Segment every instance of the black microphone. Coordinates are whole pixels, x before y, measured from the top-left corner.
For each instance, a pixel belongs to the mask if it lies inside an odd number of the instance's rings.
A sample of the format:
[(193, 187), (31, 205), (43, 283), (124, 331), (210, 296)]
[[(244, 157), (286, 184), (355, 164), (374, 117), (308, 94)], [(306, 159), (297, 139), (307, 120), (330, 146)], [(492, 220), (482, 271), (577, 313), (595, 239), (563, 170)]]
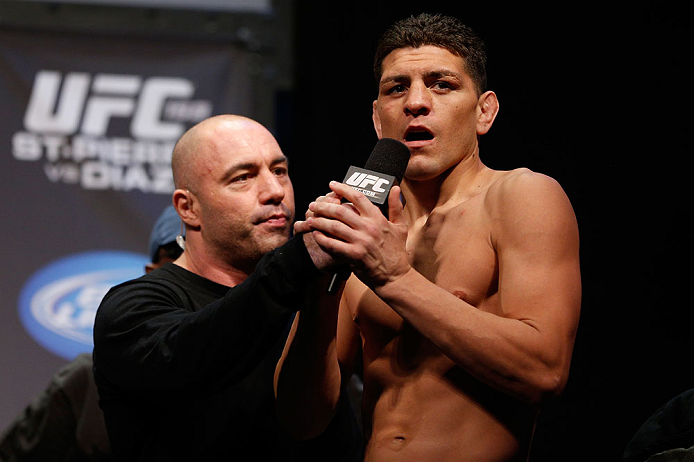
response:
[[(389, 138), (380, 138), (376, 144), (365, 164), (364, 168), (350, 166), (343, 182), (356, 190), (361, 192), (373, 203), (378, 206), (384, 216), (388, 217), (388, 197), (392, 187), (401, 182), (410, 158), (409, 148), (399, 141)], [(351, 271), (345, 270), (336, 272), (331, 279), (328, 289), (328, 294), (335, 294), (340, 281), (347, 279)]]

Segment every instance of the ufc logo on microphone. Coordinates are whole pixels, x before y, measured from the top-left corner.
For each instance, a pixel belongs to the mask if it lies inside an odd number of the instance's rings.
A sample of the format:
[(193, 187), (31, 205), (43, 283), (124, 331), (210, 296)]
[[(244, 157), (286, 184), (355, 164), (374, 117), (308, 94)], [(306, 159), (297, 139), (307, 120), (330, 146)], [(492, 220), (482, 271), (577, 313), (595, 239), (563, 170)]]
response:
[(373, 202), (379, 205), (385, 203), (390, 189), (394, 183), (395, 178), (392, 176), (357, 167), (351, 166), (348, 171), (343, 182), (361, 192)]
[(371, 185), (371, 189), (375, 192), (386, 192), (381, 186), (391, 184), (388, 180), (384, 178), (380, 178), (374, 175), (364, 173), (354, 172), (350, 178), (345, 181), (351, 186), (356, 186), (360, 188), (365, 188)]

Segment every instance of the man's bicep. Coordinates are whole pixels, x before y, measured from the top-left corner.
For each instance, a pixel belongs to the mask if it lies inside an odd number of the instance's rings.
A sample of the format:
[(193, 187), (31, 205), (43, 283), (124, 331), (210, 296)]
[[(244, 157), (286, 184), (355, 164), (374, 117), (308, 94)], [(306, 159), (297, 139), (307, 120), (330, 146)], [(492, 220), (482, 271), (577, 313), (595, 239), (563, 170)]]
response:
[(502, 199), (504, 213), (499, 220), (497, 249), (499, 258), (499, 292), (504, 316), (521, 320), (535, 327), (554, 348), (570, 347), (573, 343), (580, 307), (581, 288), (578, 247), (579, 240), (576, 219), (568, 199), (559, 185), (550, 178), (535, 174), (516, 177)]

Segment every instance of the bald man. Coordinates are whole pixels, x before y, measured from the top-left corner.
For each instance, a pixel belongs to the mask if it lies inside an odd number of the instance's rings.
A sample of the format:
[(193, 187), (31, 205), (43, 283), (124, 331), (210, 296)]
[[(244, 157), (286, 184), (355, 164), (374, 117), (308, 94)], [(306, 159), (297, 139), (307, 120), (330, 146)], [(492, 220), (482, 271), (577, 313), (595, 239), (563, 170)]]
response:
[(294, 195), (288, 172), (288, 161), (271, 133), (257, 122), (240, 116), (224, 115), (204, 120), (184, 134), (174, 148), (172, 163), (175, 186), (172, 203), (185, 226), (185, 250), (178, 259), (135, 280), (116, 286), (106, 295), (97, 313), (94, 332), (95, 377), (113, 451), (118, 460), (132, 461), (279, 460), (358, 460), (360, 448), (355, 422), (346, 401), (326, 432), (307, 444), (293, 441), (276, 425), (272, 377), (294, 313), (306, 305), (305, 300), (334, 304), (338, 302), (324, 294), (327, 276), (314, 265), (315, 260), (323, 270), (330, 261), (307, 251), (304, 237), (289, 239), (294, 213)]

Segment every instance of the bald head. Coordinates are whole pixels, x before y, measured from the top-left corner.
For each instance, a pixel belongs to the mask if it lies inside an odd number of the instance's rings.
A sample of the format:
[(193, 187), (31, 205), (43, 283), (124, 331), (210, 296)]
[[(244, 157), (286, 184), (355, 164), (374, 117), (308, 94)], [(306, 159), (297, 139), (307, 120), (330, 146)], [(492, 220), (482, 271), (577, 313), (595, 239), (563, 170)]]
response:
[(172, 197), (174, 206), (186, 227), (186, 249), (177, 263), (187, 269), (224, 284), (231, 282), (227, 277), (232, 273), (246, 276), (253, 271), (257, 262), (264, 254), (286, 242), (289, 237), (294, 214), (293, 188), (288, 173), (288, 162), (274, 136), (259, 123), (245, 117), (233, 115), (220, 115), (202, 121), (186, 132), (176, 144), (172, 158), (172, 166), (176, 188)]
[(204, 158), (214, 153), (220, 137), (234, 136), (238, 131), (247, 131), (251, 128), (255, 130), (267, 131), (261, 124), (249, 118), (237, 115), (224, 114), (216, 116), (203, 120), (184, 133), (175, 145), (172, 156), (172, 167), (174, 182), (176, 189), (187, 189), (193, 191), (197, 189), (198, 179), (197, 170), (204, 162)]

